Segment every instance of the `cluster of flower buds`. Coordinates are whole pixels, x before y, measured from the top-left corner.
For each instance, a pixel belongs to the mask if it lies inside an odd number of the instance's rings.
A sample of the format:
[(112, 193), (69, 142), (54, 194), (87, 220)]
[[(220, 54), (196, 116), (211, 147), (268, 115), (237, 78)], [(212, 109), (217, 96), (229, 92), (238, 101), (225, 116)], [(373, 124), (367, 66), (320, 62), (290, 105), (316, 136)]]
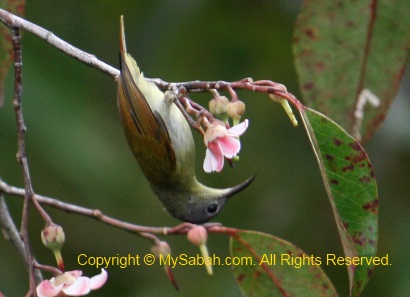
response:
[(245, 107), (246, 109), (245, 103), (238, 99), (235, 93), (231, 101), (225, 96), (220, 96), (215, 90), (214, 92), (215, 97), (209, 101), (209, 110), (214, 116), (222, 121), (229, 127), (229, 118), (232, 118), (233, 122), (233, 126), (239, 124), (241, 118), (245, 112)]

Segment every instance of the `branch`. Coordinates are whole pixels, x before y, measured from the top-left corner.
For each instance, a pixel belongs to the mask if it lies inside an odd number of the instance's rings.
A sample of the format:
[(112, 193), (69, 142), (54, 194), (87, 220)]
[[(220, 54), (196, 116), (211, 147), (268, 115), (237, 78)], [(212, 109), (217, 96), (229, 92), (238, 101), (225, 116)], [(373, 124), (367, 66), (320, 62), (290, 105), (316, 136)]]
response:
[(39, 26), (12, 14), (6, 10), (0, 9), (0, 21), (6, 25), (11, 28), (20, 28), (33, 34), (39, 37), (63, 52), (72, 57), (84, 63), (109, 75), (115, 78), (119, 75), (120, 71), (103, 62), (99, 60), (95, 56), (85, 52), (71, 45), (55, 35), (51, 32)]
[(63, 272), (59, 269), (55, 267), (47, 265), (44, 265), (36, 263), (34, 265), (37, 269), (38, 270), (47, 271), (53, 273), (55, 275), (63, 274), (61, 273)]
[[(5, 201), (3, 192), (0, 190), (0, 224), (2, 227), (3, 232), (7, 235), (7, 239), (14, 245), (26, 264), (27, 268), (29, 267), (29, 261), (27, 257), (24, 244), (14, 223), (12, 218), (11, 218), (9, 210)], [(40, 270), (36, 269), (34, 270), (35, 278), (37, 283), (41, 282), (43, 278)]]
[(15, 111), (17, 124), (18, 136), (18, 145), (17, 158), (23, 172), (25, 188), (24, 202), (23, 206), (20, 230), (20, 235), (25, 251), (25, 258), (28, 265), (29, 277), (29, 290), (26, 296), (35, 296), (36, 280), (34, 274), (34, 268), (33, 264), (34, 260), (31, 250), (28, 233), (28, 220), (29, 202), (34, 194), (33, 192), (25, 149), (25, 142), (24, 137), (26, 129), (24, 122), (21, 105), (22, 87), (22, 64), (20, 36), (20, 32), (18, 28), (12, 28), (11, 32), (12, 34), (12, 39), (14, 59), (14, 98), (13, 103)]
[[(183, 223), (174, 227), (151, 227), (133, 224), (105, 215), (99, 209), (92, 209), (64, 202), (57, 199), (35, 194), (34, 193), (34, 198), (40, 205), (47, 205), (67, 212), (81, 215), (95, 219), (109, 225), (135, 234), (144, 233), (163, 235), (186, 234), (189, 229), (195, 225), (188, 223)], [(24, 189), (8, 185), (7, 183), (0, 179), (0, 190), (7, 194), (22, 197), (26, 194)], [(221, 226), (217, 223), (211, 223), (203, 225), (216, 233), (227, 233), (223, 230), (236, 230), (234, 229), (228, 228)]]

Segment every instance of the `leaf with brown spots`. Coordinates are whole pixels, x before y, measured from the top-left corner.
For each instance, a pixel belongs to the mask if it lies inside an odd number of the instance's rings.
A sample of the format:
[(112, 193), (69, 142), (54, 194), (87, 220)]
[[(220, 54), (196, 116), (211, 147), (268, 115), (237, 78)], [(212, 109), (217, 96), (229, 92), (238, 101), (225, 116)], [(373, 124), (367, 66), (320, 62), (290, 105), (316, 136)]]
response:
[[(382, 123), (395, 96), (405, 68), (409, 50), (410, 38), (410, 6), (407, 0), (370, 0), (352, 1), (306, 0), (295, 25), (293, 50), (302, 94), (307, 105), (321, 112), (334, 120), (353, 136), (366, 140), (370, 138), (378, 127)], [(379, 107), (375, 107), (365, 101), (359, 103), (359, 96), (365, 88), (380, 99)]]
[(230, 246), (232, 259), (238, 260), (241, 259), (242, 263), (236, 262), (232, 266), (234, 274), (244, 296), (271, 296), (314, 297), (321, 296), (326, 297), (337, 296), (335, 289), (320, 266), (321, 259), (310, 256), (290, 243), (281, 239), (271, 235), (253, 231), (239, 231), (231, 236)]
[[(13, 59), (13, 56), (11, 38), (10, 29), (4, 25), (0, 23), (0, 109), (3, 105), (4, 97), (4, 81), (6, 77), (9, 68)], [(0, 0), (0, 8), (4, 9), (14, 14), (22, 16), (24, 12), (25, 4), (25, 0)]]
[[(327, 117), (311, 109), (301, 106), (299, 110), (320, 167), (326, 190), (331, 203), (344, 250), (345, 256), (352, 257), (371, 257), (376, 255), (378, 236), (378, 201), (377, 186), (373, 171), (372, 166), (364, 150), (358, 142), (338, 125)], [(369, 280), (369, 271), (373, 270), (373, 265), (364, 264), (356, 267), (348, 266), (351, 296), (359, 296)]]

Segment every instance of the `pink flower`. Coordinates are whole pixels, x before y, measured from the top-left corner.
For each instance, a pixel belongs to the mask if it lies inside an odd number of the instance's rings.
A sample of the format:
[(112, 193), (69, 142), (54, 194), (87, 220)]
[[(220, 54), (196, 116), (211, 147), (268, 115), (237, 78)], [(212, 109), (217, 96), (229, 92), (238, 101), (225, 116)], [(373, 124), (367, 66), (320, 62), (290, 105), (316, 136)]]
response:
[(58, 296), (62, 292), (68, 296), (82, 296), (88, 294), (92, 290), (98, 289), (104, 285), (108, 277), (107, 272), (103, 269), (101, 269), (101, 274), (95, 276), (90, 278), (81, 276), (83, 272), (79, 270), (69, 271), (52, 278), (49, 280), (44, 280), (38, 285), (36, 290), (38, 297), (51, 297)]
[(242, 135), (246, 130), (248, 126), (249, 121), (245, 119), (245, 121), (232, 127), (227, 129), (223, 123), (213, 124), (209, 124), (204, 137), (204, 142), (207, 147), (206, 154), (203, 166), (205, 172), (210, 172), (215, 171), (219, 172), (222, 170), (224, 163), (224, 157), (231, 159), (236, 156), (239, 152), (241, 147), (240, 141), (236, 137)]

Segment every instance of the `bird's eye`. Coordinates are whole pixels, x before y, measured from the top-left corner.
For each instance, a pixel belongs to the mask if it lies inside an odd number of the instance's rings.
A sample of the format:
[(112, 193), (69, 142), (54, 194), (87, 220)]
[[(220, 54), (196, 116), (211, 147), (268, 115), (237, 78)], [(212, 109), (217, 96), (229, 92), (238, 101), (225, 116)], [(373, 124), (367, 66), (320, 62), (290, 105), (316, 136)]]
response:
[(215, 203), (210, 204), (207, 208), (207, 212), (211, 214), (215, 212), (216, 212), (217, 208), (217, 204)]

